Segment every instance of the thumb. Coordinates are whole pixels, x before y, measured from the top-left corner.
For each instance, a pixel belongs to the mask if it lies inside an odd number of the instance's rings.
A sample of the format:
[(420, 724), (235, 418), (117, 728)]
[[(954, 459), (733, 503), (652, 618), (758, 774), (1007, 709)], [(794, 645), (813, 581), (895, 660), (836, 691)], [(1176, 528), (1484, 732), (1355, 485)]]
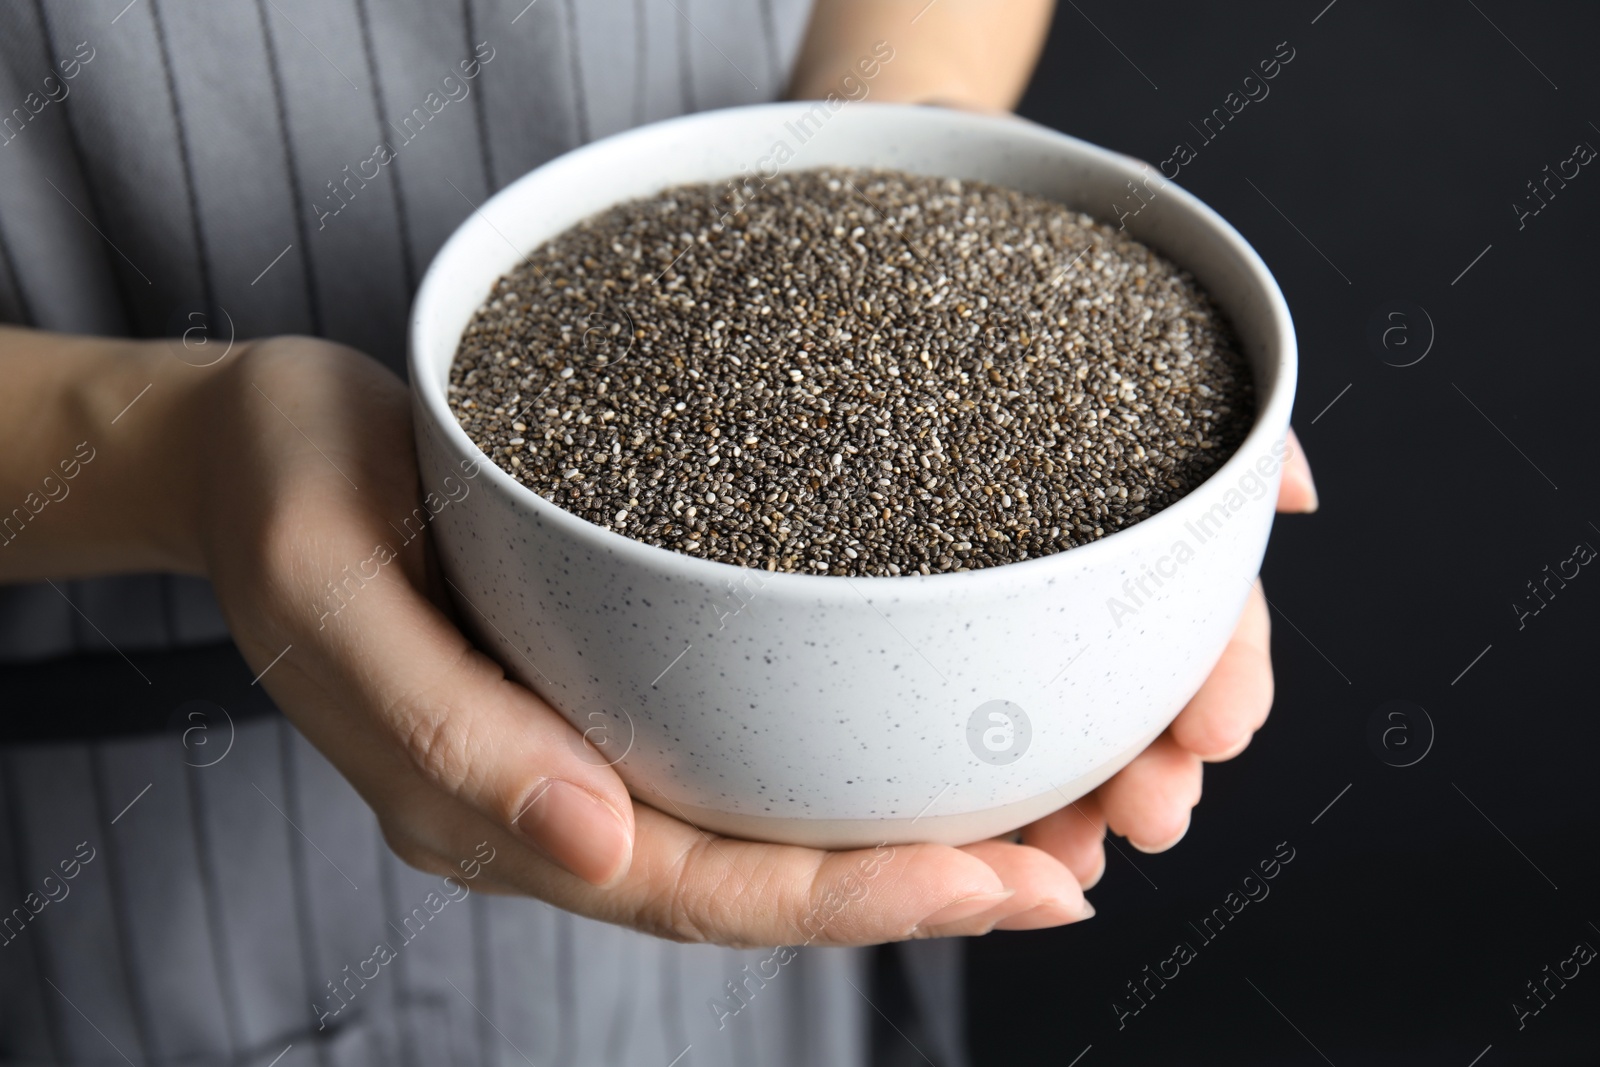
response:
[[(380, 581), (366, 585), (326, 627), (322, 650), (341, 678), (348, 705), (360, 708), (368, 726), (387, 734), (428, 785), (506, 827), (553, 862), (594, 885), (612, 885), (628, 871), (633, 850), (634, 824), (631, 799), (613, 768), (548, 703), (508, 677), (500, 666), (483, 654), (396, 568), (387, 568)], [(394, 797), (413, 806), (420, 798)], [(414, 779), (399, 788), (416, 788)]]
[(585, 881), (604, 884), (622, 876), (631, 862), (634, 830), (631, 800), (618, 776), (557, 712), (480, 653), (423, 593), (429, 515), (413, 461), (409, 396), (395, 376), (353, 350), (313, 339), (279, 338), (250, 343), (196, 401), (195, 415), (221, 444), (202, 450), (203, 523), (199, 521), (209, 572), (235, 634), (258, 671), (283, 658), (262, 680), (284, 711), (374, 808), (387, 832), (433, 839), (450, 809), (471, 808)]

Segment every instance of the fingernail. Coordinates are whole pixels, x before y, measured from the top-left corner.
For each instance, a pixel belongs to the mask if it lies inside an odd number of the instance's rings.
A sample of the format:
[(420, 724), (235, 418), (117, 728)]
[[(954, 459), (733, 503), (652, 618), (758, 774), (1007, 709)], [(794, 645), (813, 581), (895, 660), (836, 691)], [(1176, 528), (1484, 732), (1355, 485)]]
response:
[(1253, 739), (1253, 734), (1248, 734), (1226, 750), (1218, 753), (1199, 756), (1204, 762), (1223, 762), (1233, 759), (1245, 750)]
[(1061, 926), (1083, 921), (1094, 916), (1095, 910), (1087, 900), (1083, 900), (1076, 908), (1063, 901), (1053, 900), (1041, 904), (1013, 920), (1007, 922), (1007, 929), (1034, 929)]
[(1306, 475), (1306, 487), (1310, 498), (1309, 505), (1305, 510), (1306, 514), (1314, 513), (1319, 509), (1319, 498), (1313, 477), (1310, 473), (1308, 468)]
[(1141, 845), (1130, 838), (1128, 843), (1137, 850), (1147, 854), (1157, 854), (1165, 851), (1173, 847), (1186, 835), (1192, 821), (1186, 818), (1185, 824), (1179, 832), (1169, 840), (1159, 844), (1150, 846)]
[(1061, 901), (1052, 900), (1040, 904), (1018, 915), (1003, 920), (999, 925), (1009, 931), (1020, 931), (1053, 928), (1080, 922), (1093, 916), (1096, 910), (1086, 901), (1082, 901), (1081, 909), (1076, 909)]
[(918, 925), (922, 928), (945, 925), (978, 915), (993, 908), (1013, 896), (1016, 891), (1008, 889), (1003, 891), (969, 896), (956, 900), (924, 918)]
[(581, 787), (559, 779), (546, 779), (515, 821), (516, 828), (541, 853), (573, 874), (595, 885), (606, 885), (621, 875), (631, 862), (632, 836), (615, 811), (595, 794)]

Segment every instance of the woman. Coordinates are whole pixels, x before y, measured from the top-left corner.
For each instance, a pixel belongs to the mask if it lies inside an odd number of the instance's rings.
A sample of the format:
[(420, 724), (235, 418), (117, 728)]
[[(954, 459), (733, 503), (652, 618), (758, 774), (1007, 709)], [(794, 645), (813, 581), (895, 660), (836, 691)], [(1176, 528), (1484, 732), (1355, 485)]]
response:
[[(6, 698), (1, 878), (17, 908), (0, 924), (1, 1050), (7, 1063), (364, 1063), (863, 1063), (870, 1006), (863, 956), (842, 946), (1059, 925), (1091, 915), (1082, 892), (1103, 870), (1106, 826), (1151, 851), (1181, 838), (1199, 791), (1201, 762), (1240, 751), (1270, 706), (1266, 607), (1257, 592), (1213, 678), (1167, 734), (1097, 793), (1005, 842), (898, 848), (867, 894), (770, 979), (771, 946), (803, 942), (815, 904), (856, 872), (863, 857), (718, 839), (641, 805), (556, 713), (471, 647), (448, 615), (422, 538), (330, 618), (327, 589), (419, 499), (401, 364), (406, 307), (420, 270), (459, 221), (508, 180), (593, 137), (691, 110), (834, 91), (865, 56), (893, 54), (856, 98), (1004, 110), (1020, 95), (1049, 21), (1049, 2), (723, 0), (406, 0), (40, 3), (0, 11), (5, 120), (0, 121), (0, 299), (0, 508), (0, 642)], [(959, 1059), (951, 957), (911, 974), (922, 996), (928, 1055)], [(1314, 507), (1309, 473), (1297, 454), (1285, 477), (1284, 506)]]

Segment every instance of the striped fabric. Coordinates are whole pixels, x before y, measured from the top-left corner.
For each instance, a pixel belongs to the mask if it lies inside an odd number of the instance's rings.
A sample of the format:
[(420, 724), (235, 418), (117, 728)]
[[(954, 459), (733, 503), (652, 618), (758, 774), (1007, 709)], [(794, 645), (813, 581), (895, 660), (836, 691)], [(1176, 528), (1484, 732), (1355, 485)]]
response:
[[(781, 92), (808, 13), (808, 0), (241, 0), (99, 0), (73, 3), (17, 0), (0, 10), (0, 320), (68, 332), (137, 337), (172, 336), (203, 323), (216, 338), (311, 333), (361, 348), (400, 373), (409, 298), (431, 255), (474, 206), (524, 172), (588, 140), (687, 111), (769, 100)], [(169, 576), (131, 576), (62, 586), (103, 638), (50, 587), (0, 587), (0, 662), (90, 650), (175, 647), (227, 636), (203, 583)], [(391, 162), (368, 164), (380, 142), (392, 148)]]
[(667, 1064), (687, 1048), (680, 1065), (861, 1063), (867, 1004), (849, 985), (866, 988), (856, 952), (809, 948), (762, 986), (748, 982), (747, 1007), (719, 1019), (709, 1002), (728, 1004), (727, 983), (753, 973), (772, 950), (740, 951), (672, 944), (567, 914), (539, 902), (466, 892), (402, 865), (383, 844), (375, 819), (331, 766), (278, 716), (234, 724), (231, 750), (217, 762), (229, 728), (222, 719), (210, 724), (217, 750), (204, 756), (174, 733), (112, 743), (27, 746), (0, 755), (0, 1053), (5, 1064), (232, 1064), (287, 1067), (433, 1067), (450, 1064)]
[[(118, 722), (127, 692), (114, 683), (113, 647), (154, 672), (227, 637), (206, 583), (156, 574), (104, 579), (0, 588), (0, 690), (52, 694), (24, 707), (3, 696), (10, 745), (0, 750), (0, 1064), (234, 1064), (250, 1067), (479, 1064), (610, 1065), (861, 1064), (868, 1027), (866, 956), (856, 951), (805, 949), (722, 1027), (710, 1005), (770, 954), (666, 943), (520, 899), (442, 896), (443, 883), (401, 865), (383, 843), (372, 814), (320, 754), (271, 710), (234, 721), (231, 750), (208, 767), (176, 729), (128, 734), (162, 715), (164, 705), (129, 716), (120, 736), (86, 737), (72, 722)], [(433, 252), (476, 203), (545, 160), (596, 137), (687, 111), (771, 99), (780, 92), (807, 18), (808, 0), (15, 0), (0, 7), (0, 320), (68, 332), (137, 337), (172, 336), (202, 322), (213, 341), (302, 331), (352, 344), (400, 372), (408, 298)], [(944, 1003), (924, 1013), (929, 1045), (894, 1056), (956, 1063), (954, 946), (920, 944), (926, 957), (905, 968), (918, 997)]]

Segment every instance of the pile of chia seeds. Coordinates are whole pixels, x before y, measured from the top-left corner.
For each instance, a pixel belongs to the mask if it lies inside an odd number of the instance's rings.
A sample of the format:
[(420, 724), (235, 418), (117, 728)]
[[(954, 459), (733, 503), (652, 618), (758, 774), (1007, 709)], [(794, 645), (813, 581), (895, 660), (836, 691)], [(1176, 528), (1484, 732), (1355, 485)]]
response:
[(827, 169), (783, 175), (746, 200), (723, 185), (690, 185), (609, 209), (548, 241), (496, 285), (462, 336), (448, 385), (450, 407), (472, 440), (519, 482), (573, 514), (637, 540), (713, 560), (769, 570), (853, 576), (951, 572), (1009, 563), (1077, 547), (1150, 516), (1197, 486), (1239, 447), (1254, 418), (1252, 379), (1228, 325), (1190, 275), (1114, 228), (1048, 201), (986, 184), (878, 171)]

